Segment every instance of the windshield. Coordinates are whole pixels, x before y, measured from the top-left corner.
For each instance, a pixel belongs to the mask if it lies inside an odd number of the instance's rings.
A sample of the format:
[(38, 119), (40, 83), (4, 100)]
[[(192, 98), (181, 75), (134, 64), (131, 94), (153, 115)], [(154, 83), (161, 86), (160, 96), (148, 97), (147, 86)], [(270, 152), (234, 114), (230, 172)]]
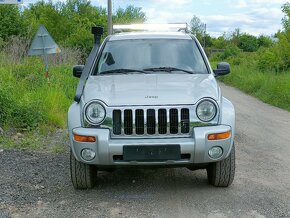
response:
[(151, 39), (137, 39), (135, 40), (129, 40), (111, 41), (107, 42), (95, 70), (94, 74), (119, 73), (126, 71), (126, 73), (130, 72), (141, 73), (145, 70), (152, 73), (170, 72), (164, 69), (168, 69), (172, 72), (186, 73), (184, 72), (187, 71), (200, 74), (204, 74), (208, 73), (205, 63), (199, 50), (196, 44), (193, 40)]

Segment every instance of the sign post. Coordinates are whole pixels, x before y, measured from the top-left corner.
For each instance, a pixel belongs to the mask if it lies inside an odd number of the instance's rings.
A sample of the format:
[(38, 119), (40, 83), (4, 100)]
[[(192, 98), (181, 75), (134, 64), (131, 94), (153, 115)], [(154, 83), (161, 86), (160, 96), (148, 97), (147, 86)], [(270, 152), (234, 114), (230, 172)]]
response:
[(45, 75), (47, 78), (49, 74), (48, 71), (48, 60), (47, 55), (52, 54), (56, 54), (61, 52), (60, 48), (59, 47), (51, 36), (47, 30), (44, 26), (45, 25), (40, 25), (39, 29), (38, 29), (36, 34), (33, 40), (29, 50), (28, 53), (29, 56), (43, 56), (45, 64)]

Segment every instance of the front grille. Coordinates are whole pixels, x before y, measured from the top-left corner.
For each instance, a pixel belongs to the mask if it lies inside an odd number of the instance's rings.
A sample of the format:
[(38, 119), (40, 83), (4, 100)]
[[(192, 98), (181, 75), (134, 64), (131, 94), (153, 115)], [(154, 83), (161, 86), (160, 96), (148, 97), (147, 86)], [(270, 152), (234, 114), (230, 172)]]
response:
[(189, 134), (190, 130), (190, 112), (188, 108), (180, 108), (182, 109), (172, 108), (166, 109), (160, 108), (162, 109), (139, 109), (131, 110), (133, 109), (119, 110), (113, 110), (112, 116), (113, 124), (113, 134), (117, 136), (124, 135), (135, 135), (139, 136), (146, 135), (170, 135), (185, 134)]

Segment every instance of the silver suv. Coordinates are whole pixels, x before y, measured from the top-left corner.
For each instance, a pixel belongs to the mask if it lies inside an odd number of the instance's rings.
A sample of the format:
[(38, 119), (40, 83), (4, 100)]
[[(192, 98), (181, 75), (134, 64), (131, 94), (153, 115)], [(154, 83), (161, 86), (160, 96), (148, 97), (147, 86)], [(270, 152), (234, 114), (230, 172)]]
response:
[(182, 32), (134, 32), (109, 35), (100, 46), (99, 44), (102, 29), (96, 27), (93, 31), (95, 35), (96, 43), (85, 65), (74, 66), (73, 75), (80, 78), (75, 99), (68, 112), (68, 127), (70, 139), (71, 155), (70, 169), (73, 186), (77, 189), (83, 189), (92, 188), (95, 184), (98, 170), (111, 170), (118, 167), (165, 167), (186, 167), (191, 170), (206, 169), (209, 183), (219, 187), (227, 187), (233, 182), (235, 171), (235, 150), (234, 146), (235, 124), (235, 112), (234, 107), (230, 101), (223, 97), (215, 77), (226, 74), (230, 72), (230, 65), (224, 62), (219, 63), (216, 70), (212, 70), (206, 55), (197, 39), (193, 36)]

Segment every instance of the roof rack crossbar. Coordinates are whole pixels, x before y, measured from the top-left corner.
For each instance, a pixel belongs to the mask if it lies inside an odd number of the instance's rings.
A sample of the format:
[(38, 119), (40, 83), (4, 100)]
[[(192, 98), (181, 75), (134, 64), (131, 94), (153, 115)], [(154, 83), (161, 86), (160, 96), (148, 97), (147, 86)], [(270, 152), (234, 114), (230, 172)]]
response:
[(187, 23), (170, 23), (168, 24), (135, 24), (117, 25), (113, 25), (113, 30), (116, 32), (120, 32), (133, 30), (138, 31), (178, 31), (185, 30), (183, 31), (187, 32), (188, 27)]

